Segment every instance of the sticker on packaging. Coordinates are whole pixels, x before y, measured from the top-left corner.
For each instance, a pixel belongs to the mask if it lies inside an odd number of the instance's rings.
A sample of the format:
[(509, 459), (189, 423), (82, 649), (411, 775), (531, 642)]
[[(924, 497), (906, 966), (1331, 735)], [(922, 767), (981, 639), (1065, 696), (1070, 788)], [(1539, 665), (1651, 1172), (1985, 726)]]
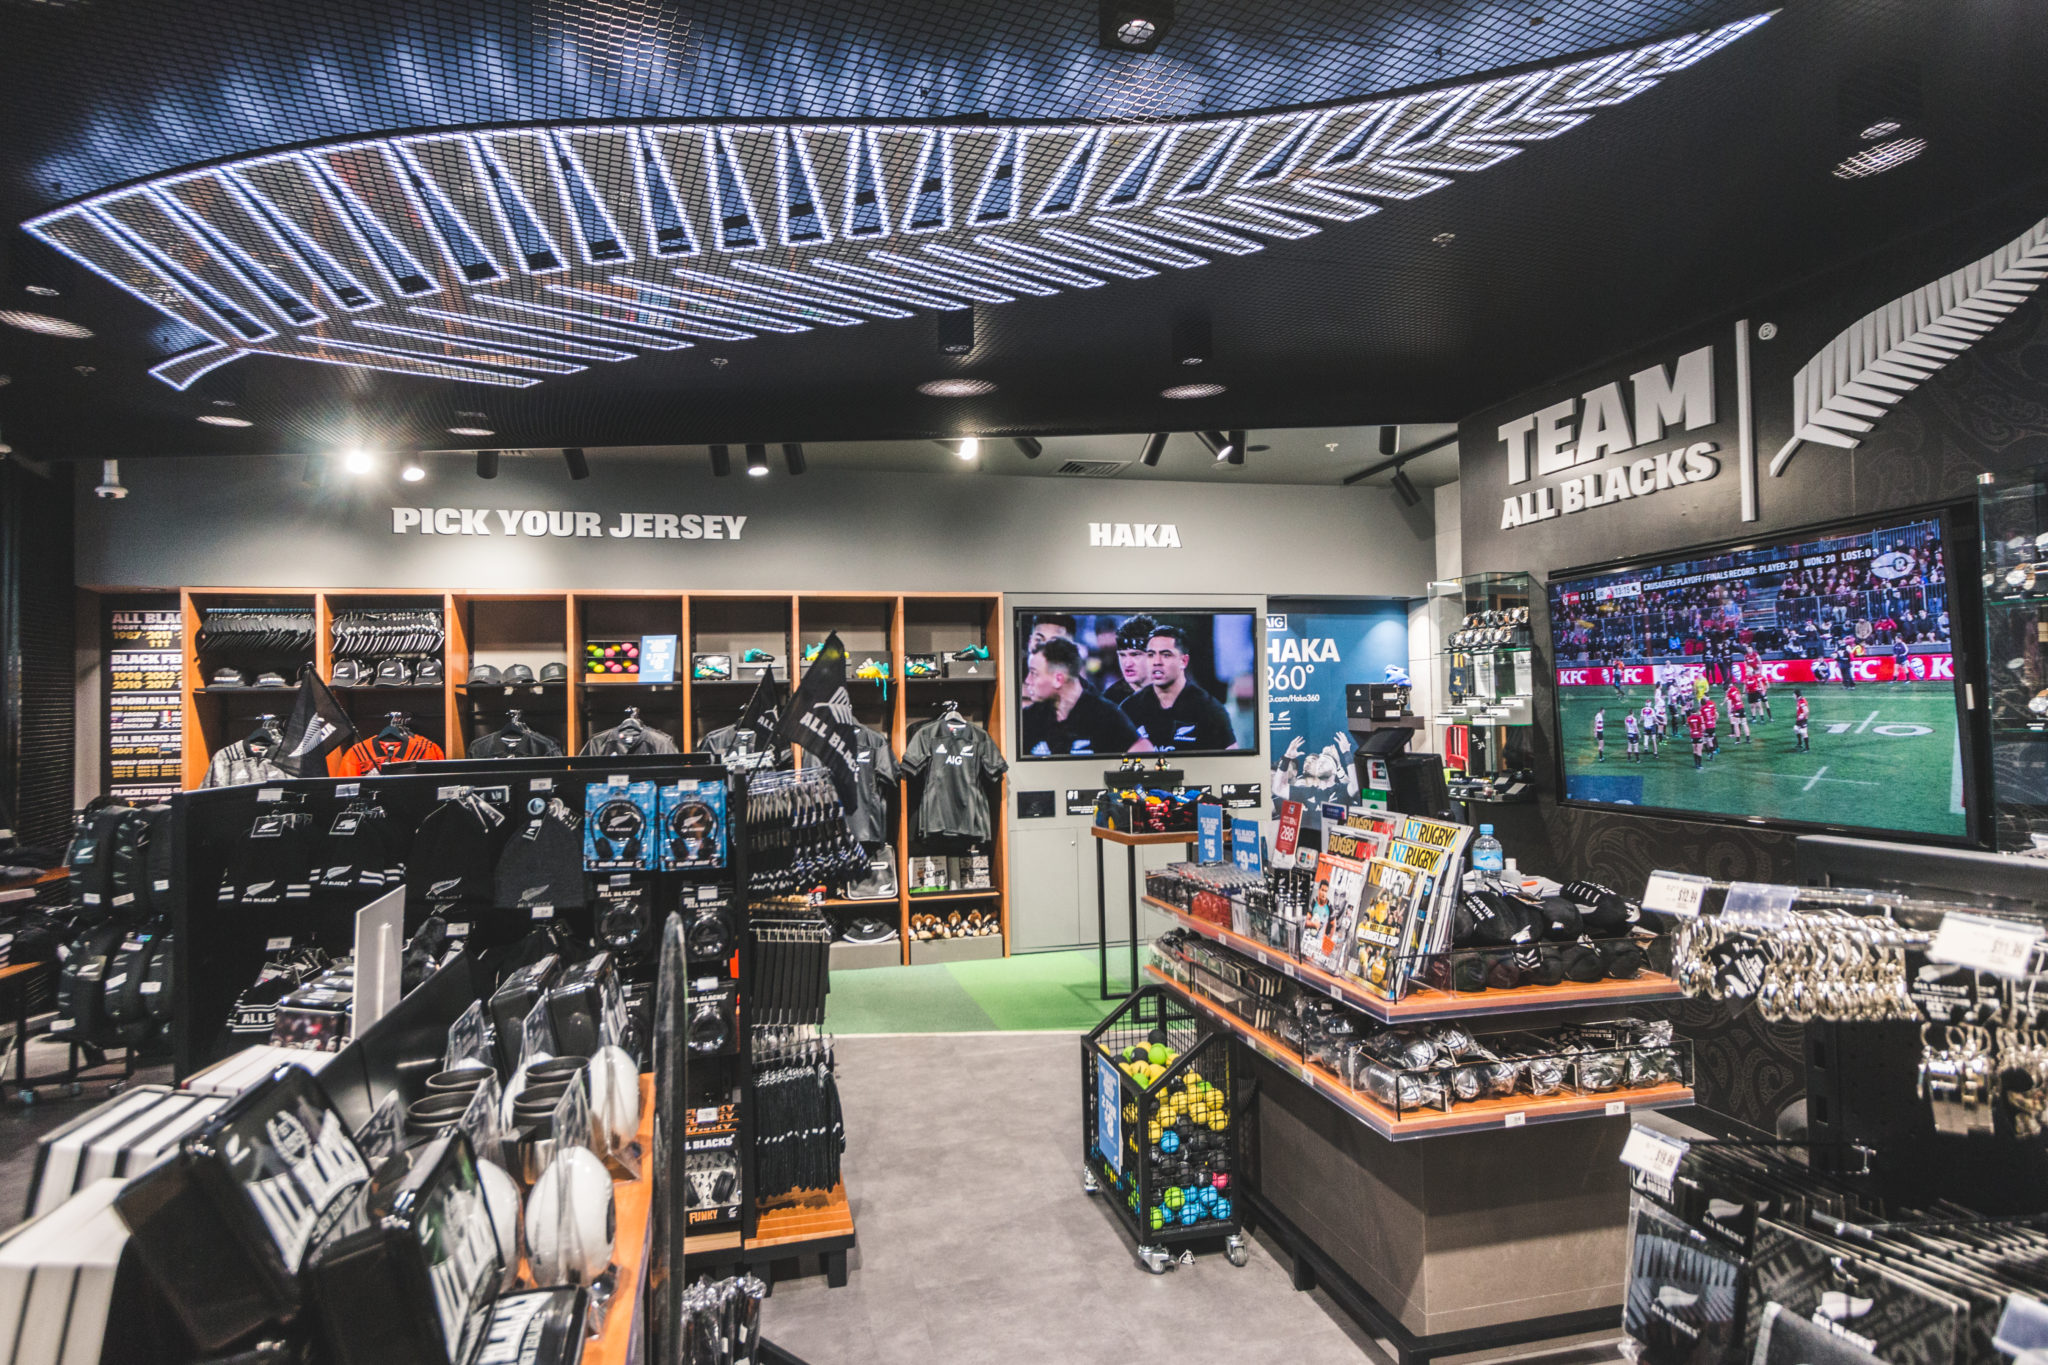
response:
[(657, 866), (655, 828), (657, 805), (655, 784), (650, 781), (631, 782), (616, 778), (605, 782), (586, 785), (584, 866), (591, 870), (653, 869)]
[(726, 788), (723, 779), (690, 779), (663, 786), (659, 794), (660, 826), (660, 864), (666, 870), (716, 868), (725, 866)]

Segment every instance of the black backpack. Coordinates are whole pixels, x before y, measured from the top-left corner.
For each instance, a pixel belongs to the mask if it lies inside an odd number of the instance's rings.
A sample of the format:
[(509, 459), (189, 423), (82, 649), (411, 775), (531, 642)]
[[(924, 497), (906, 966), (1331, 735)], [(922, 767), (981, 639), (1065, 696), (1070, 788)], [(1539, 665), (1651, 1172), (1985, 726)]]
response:
[(96, 1043), (106, 1030), (105, 1001), (103, 982), (112, 969), (110, 963), (125, 936), (122, 930), (107, 925), (85, 930), (67, 946), (58, 976), (57, 1017), (51, 1028), (51, 1038)]
[(86, 808), (78, 818), (68, 858), (73, 894), (82, 914), (89, 919), (114, 918), (133, 923), (148, 916), (153, 898), (149, 854), (152, 818), (140, 809), (102, 798)]
[(112, 953), (102, 983), (102, 1015), (110, 1033), (131, 1046), (145, 1041), (170, 1014), (171, 937), (166, 920), (158, 918), (127, 934)]

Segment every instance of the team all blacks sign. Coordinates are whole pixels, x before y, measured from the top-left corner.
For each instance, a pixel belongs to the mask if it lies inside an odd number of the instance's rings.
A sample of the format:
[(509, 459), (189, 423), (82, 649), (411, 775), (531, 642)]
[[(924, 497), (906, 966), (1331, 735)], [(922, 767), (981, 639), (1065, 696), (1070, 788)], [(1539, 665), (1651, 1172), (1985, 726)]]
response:
[[(1655, 365), (1631, 375), (1627, 382), (1613, 381), (1500, 425), (1497, 437), (1505, 445), (1509, 487), (1549, 478), (1552, 482), (1510, 494), (1503, 500), (1502, 530), (1712, 480), (1722, 471), (1715, 442), (1674, 440), (1671, 433), (1692, 431), (1715, 424), (1714, 348), (1710, 345), (1685, 353), (1671, 366)], [(1583, 473), (1571, 472), (1589, 464), (1603, 467)]]

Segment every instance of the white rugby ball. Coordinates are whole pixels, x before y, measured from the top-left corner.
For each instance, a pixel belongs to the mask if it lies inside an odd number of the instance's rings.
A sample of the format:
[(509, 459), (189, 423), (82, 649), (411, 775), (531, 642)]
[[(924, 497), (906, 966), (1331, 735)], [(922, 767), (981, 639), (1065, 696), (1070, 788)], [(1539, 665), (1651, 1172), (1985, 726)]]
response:
[(591, 1059), (587, 1072), (593, 1127), (608, 1139), (611, 1150), (621, 1149), (634, 1138), (639, 1126), (641, 1095), (638, 1068), (630, 1054), (618, 1046), (610, 1045), (599, 1049)]
[(585, 1147), (571, 1146), (561, 1150), (531, 1190), (526, 1203), (525, 1228), (529, 1258), (537, 1286), (591, 1283), (609, 1266), (616, 1226), (612, 1181), (603, 1163)]
[(478, 1160), (477, 1167), (484, 1201), (490, 1215), (494, 1234), (504, 1270), (500, 1288), (506, 1289), (516, 1282), (519, 1264), (520, 1193), (517, 1182), (497, 1163), (487, 1160)]

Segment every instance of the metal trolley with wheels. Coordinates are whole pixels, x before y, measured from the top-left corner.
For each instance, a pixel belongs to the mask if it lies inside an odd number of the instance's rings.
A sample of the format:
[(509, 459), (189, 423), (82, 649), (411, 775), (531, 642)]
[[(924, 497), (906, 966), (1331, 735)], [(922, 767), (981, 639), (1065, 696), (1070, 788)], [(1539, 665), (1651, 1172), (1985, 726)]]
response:
[(1137, 991), (1082, 1040), (1084, 1192), (1106, 1197), (1136, 1241), (1139, 1261), (1153, 1274), (1163, 1274), (1198, 1245), (1221, 1244), (1233, 1265), (1243, 1266), (1248, 1258), (1234, 1186), (1238, 1174), (1238, 1116), (1232, 1109), (1232, 1049), (1227, 1035), (1209, 1033), (1186, 1004), (1153, 985)]

